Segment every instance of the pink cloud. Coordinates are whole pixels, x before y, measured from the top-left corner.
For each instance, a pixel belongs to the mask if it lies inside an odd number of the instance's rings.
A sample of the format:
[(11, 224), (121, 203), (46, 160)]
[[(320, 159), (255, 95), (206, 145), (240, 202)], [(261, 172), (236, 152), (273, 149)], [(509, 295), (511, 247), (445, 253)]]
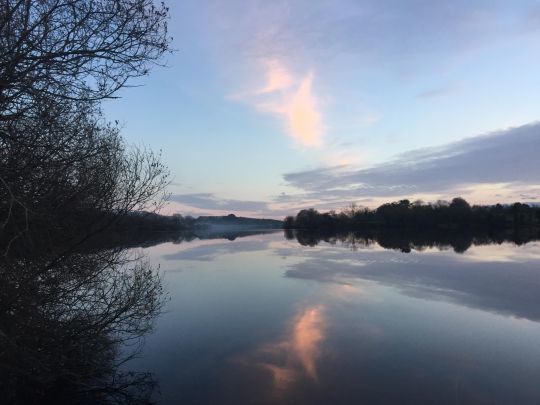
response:
[(265, 62), (267, 70), (266, 74), (267, 82), (265, 86), (257, 93), (261, 94), (270, 93), (277, 91), (283, 91), (289, 88), (294, 82), (293, 77), (281, 62), (275, 59), (272, 59)]
[(297, 90), (291, 97), (285, 109), (289, 130), (289, 134), (299, 143), (306, 146), (322, 146), (323, 128), (322, 117), (318, 107), (318, 101), (312, 90), (313, 74), (309, 74), (302, 79)]
[(322, 147), (325, 130), (319, 99), (314, 90), (314, 75), (310, 72), (302, 76), (293, 74), (282, 62), (276, 59), (264, 60), (265, 85), (258, 89), (235, 97), (245, 101), (261, 112), (274, 115), (284, 123), (284, 130), (298, 145), (308, 147)]

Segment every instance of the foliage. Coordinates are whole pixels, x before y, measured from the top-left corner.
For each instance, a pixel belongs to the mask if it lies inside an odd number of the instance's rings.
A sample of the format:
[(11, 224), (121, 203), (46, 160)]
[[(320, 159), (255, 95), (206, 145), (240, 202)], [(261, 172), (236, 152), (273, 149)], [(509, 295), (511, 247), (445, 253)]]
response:
[(284, 224), (285, 228), (291, 229), (340, 230), (353, 230), (370, 228), (393, 227), (422, 228), (453, 228), (478, 227), (499, 228), (525, 226), (540, 226), (540, 208), (518, 203), (503, 206), (499, 204), (492, 206), (470, 206), (468, 202), (461, 198), (454, 198), (450, 203), (439, 201), (433, 204), (425, 204), (420, 201), (412, 202), (407, 199), (384, 204), (373, 210), (352, 206), (341, 212), (320, 213), (314, 209), (303, 209), (294, 217), (286, 217)]

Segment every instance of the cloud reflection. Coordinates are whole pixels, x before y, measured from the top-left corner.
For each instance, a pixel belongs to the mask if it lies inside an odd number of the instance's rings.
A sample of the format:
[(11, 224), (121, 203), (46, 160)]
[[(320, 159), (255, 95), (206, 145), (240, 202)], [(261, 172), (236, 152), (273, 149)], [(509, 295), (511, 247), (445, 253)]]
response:
[(317, 380), (316, 359), (319, 355), (319, 346), (324, 337), (323, 332), (323, 319), (321, 307), (314, 307), (306, 310), (299, 318), (295, 324), (294, 329), (292, 343), (292, 351), (298, 358), (307, 375), (312, 379)]
[(360, 252), (344, 251), (344, 247), (327, 247), (323, 250), (319, 250), (316, 257), (307, 250), (303, 252), (307, 260), (289, 266), (285, 273), (286, 277), (318, 281), (323, 283), (350, 284), (362, 281), (369, 281), (396, 288), (405, 295), (435, 301), (448, 301), (460, 305), (506, 316), (528, 319), (536, 322), (540, 320), (540, 307), (538, 303), (538, 292), (540, 288), (540, 272), (537, 267), (538, 257), (538, 245), (520, 247), (504, 244), (496, 247), (501, 252), (508, 251), (506, 257), (495, 257), (490, 260), (489, 251), (485, 253), (485, 260), (479, 260), (475, 253), (476, 247), (469, 250), (466, 255), (456, 255), (452, 252), (430, 251), (408, 255), (393, 251), (372, 251), (364, 249)]
[(321, 352), (320, 347), (325, 338), (326, 321), (324, 315), (324, 307), (320, 306), (311, 306), (303, 310), (294, 318), (290, 332), (284, 339), (262, 345), (253, 352), (248, 354), (237, 360), (243, 364), (254, 365), (270, 372), (272, 377), (272, 387), (275, 393), (279, 394), (289, 389), (294, 383), (306, 378), (314, 383), (318, 380), (317, 361)]

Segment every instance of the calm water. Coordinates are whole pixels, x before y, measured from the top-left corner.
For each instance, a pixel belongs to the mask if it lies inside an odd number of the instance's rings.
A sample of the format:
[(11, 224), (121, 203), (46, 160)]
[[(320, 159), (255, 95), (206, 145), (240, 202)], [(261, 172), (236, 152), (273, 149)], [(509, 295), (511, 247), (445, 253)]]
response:
[(156, 398), (165, 403), (200, 404), (263, 404), (462, 403), (539, 404), (540, 398), (540, 242), (517, 246), (511, 243), (473, 246), (463, 253), (433, 248), (408, 253), (385, 249), (377, 244), (322, 243), (309, 247), (284, 238), (282, 232), (237, 238), (233, 241), (224, 239), (196, 240), (179, 244), (167, 243), (146, 249), (152, 261), (160, 264), (170, 297), (165, 313), (158, 319), (155, 332), (147, 338), (143, 356), (129, 363), (129, 369), (152, 371), (159, 382), (161, 394)]

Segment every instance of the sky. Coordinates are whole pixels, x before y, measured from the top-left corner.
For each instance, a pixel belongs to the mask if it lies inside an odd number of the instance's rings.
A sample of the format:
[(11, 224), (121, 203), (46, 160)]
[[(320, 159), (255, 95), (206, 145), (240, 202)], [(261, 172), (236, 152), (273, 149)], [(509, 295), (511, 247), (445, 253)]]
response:
[(163, 213), (177, 212), (186, 215), (219, 215), (231, 213), (247, 216), (280, 218), (311, 206), (321, 211), (344, 208), (352, 203), (369, 207), (404, 198), (433, 201), (461, 196), (473, 203), (540, 202), (540, 0), (463, 0), (441, 1), (419, 0), (323, 0), (269, 1), (259, 0), (168, 1), (170, 11), (169, 27), (174, 53), (163, 58), (164, 67), (155, 67), (149, 75), (131, 83), (135, 87), (122, 90), (121, 97), (104, 105), (107, 118), (121, 121), (126, 141), (162, 152), (163, 162), (171, 170), (170, 200)]

